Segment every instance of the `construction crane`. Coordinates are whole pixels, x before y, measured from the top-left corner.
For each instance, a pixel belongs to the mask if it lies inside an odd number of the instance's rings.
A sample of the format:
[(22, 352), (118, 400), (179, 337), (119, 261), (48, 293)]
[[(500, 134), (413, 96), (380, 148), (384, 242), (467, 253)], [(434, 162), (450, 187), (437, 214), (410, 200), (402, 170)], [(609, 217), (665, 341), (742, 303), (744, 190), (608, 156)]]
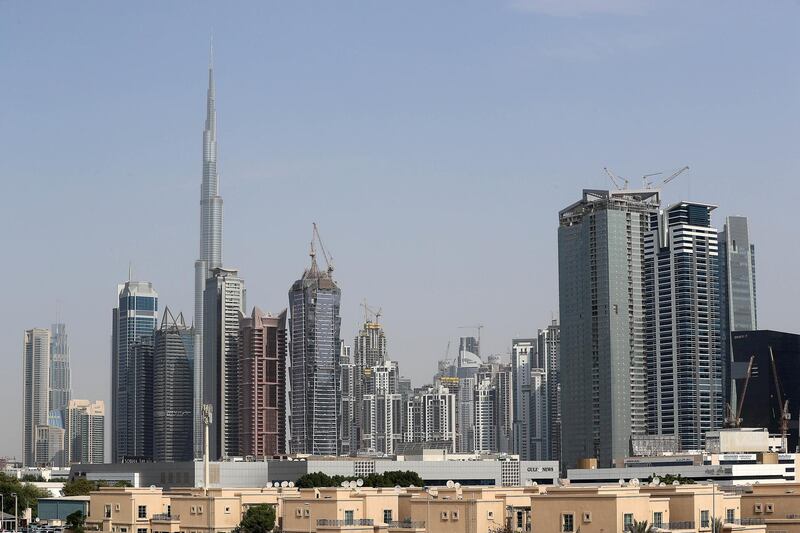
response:
[(729, 412), (728, 420), (726, 422), (727, 427), (737, 428), (741, 427), (742, 421), (743, 421), (741, 416), (745, 398), (752, 372), (755, 356), (751, 356), (749, 361), (741, 394), (735, 413), (730, 404), (726, 404)]
[[(667, 177), (662, 180), (660, 184), (664, 185), (670, 182), (676, 178), (691, 167), (687, 166), (684, 166)], [(663, 174), (663, 172), (659, 172), (655, 173), (647, 174), (642, 177), (644, 188), (649, 189), (653, 187), (653, 182), (647, 179), (648, 178), (656, 176)]]
[(789, 410), (788, 400), (784, 401), (782, 391), (779, 380), (775, 362), (772, 346), (769, 346), (770, 355), (770, 359), (773, 376), (776, 389), (776, 393), (780, 415), (780, 425), (782, 450), (785, 454), (788, 450), (788, 427), (791, 416)]
[[(364, 319), (365, 323), (370, 323), (379, 324), (382, 313), (382, 307), (376, 310), (368, 305), (366, 299), (364, 299), (361, 305), (364, 310)], [(373, 318), (373, 320), (370, 320), (370, 314)]]
[[(617, 190), (622, 190), (627, 189), (629, 184), (629, 180), (625, 178), (616, 175), (610, 170), (605, 166), (603, 169), (613, 183)], [(624, 185), (620, 185), (621, 181)]]
[(649, 178), (663, 174), (663, 172), (655, 172), (657, 173), (652, 173), (643, 175), (641, 179), (642, 179), (643, 188), (648, 189), (652, 186), (652, 182), (647, 178)]
[(311, 247), (312, 255), (315, 254), (314, 247), (314, 241), (318, 242), (324, 258), (326, 263), (327, 270), (329, 274), (333, 272), (334, 268), (333, 261), (333, 257), (327, 254), (322, 240), (318, 230), (317, 224), (314, 221), (313, 225), (313, 229)]

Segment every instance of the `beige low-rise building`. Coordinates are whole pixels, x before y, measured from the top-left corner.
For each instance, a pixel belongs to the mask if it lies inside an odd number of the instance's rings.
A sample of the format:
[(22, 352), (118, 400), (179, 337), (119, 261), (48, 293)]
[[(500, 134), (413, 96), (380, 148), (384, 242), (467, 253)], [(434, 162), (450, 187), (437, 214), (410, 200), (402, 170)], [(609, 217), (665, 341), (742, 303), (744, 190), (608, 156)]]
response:
[(767, 533), (800, 533), (800, 483), (777, 483), (773, 484), (754, 484), (741, 494), (741, 516), (745, 519), (760, 519), (765, 521)]
[(372, 532), (374, 528), (385, 529), (398, 520), (399, 491), (391, 488), (368, 488), (364, 487), (359, 489), (335, 488), (301, 489), (298, 496), (284, 501), (281, 510), (282, 531), (286, 533), (300, 533), (312, 531), (346, 531), (350, 532), (365, 531)]
[(90, 497), (89, 514), (86, 520), (86, 528), (111, 533), (152, 533), (151, 518), (170, 514), (169, 506), (170, 498), (162, 493), (162, 488), (103, 487), (99, 491), (91, 493)]

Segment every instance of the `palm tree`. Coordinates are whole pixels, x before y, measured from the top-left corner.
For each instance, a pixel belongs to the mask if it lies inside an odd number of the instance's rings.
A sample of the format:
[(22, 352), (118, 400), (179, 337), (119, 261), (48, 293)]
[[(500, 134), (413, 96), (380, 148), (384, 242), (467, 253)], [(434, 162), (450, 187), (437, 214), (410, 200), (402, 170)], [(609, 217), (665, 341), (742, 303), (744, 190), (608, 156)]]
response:
[(652, 524), (648, 524), (648, 521), (638, 521), (634, 520), (632, 525), (626, 527), (626, 532), (635, 533), (654, 533), (654, 529)]

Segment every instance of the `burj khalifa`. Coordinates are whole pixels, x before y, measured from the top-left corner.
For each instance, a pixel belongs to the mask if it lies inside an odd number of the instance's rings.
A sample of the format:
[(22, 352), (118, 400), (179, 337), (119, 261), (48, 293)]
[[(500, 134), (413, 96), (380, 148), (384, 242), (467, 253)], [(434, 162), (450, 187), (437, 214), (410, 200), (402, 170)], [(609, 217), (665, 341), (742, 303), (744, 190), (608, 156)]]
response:
[(223, 201), (218, 190), (217, 151), (215, 90), (213, 66), (213, 47), (209, 63), (205, 129), (203, 133), (203, 156), (202, 179), (200, 202), (200, 250), (199, 259), (195, 262), (194, 339), (194, 403), (193, 408), (194, 426), (194, 457), (202, 456), (203, 445), (202, 440), (203, 430), (202, 409), (203, 373), (204, 289), (211, 270), (222, 266)]

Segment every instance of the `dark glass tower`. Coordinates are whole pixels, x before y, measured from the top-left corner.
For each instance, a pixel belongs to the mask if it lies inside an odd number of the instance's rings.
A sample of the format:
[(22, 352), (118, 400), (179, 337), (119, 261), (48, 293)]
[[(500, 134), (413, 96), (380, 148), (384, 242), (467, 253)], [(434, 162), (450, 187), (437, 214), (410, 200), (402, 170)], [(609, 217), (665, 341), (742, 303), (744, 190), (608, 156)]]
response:
[(312, 245), (311, 265), (292, 286), (289, 292), (289, 302), (291, 313), (290, 331), (291, 335), (290, 347), (291, 413), (290, 423), (291, 433), (291, 452), (319, 455), (336, 455), (338, 451), (339, 378), (340, 324), (340, 290), (332, 278), (332, 266), (323, 271), (318, 268), (315, 251)]
[(194, 333), (193, 328), (187, 327), (182, 313), (175, 316), (170, 312), (169, 308), (165, 308), (160, 328), (155, 335), (153, 362), (153, 431), (154, 447), (153, 452), (155, 461), (190, 461), (194, 457), (192, 444), (193, 428), (193, 351)]

